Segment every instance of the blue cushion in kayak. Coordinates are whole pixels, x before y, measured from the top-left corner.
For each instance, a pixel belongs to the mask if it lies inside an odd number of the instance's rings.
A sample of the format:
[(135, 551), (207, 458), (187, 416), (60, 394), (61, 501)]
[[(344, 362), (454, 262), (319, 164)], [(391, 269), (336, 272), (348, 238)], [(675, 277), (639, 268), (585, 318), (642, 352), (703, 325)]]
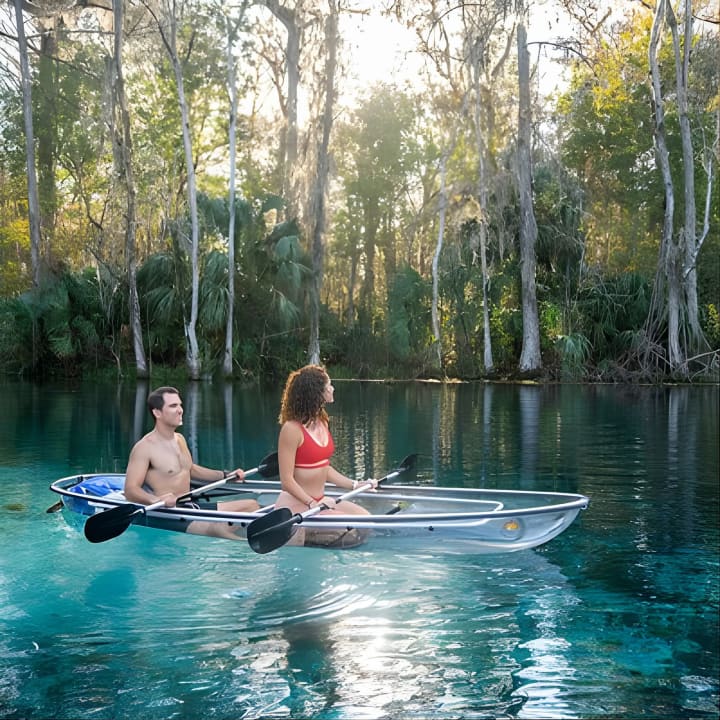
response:
[(94, 476), (83, 479), (81, 482), (71, 488), (71, 492), (80, 493), (86, 495), (103, 496), (116, 491), (122, 491), (124, 488), (124, 476), (120, 475), (108, 476)]

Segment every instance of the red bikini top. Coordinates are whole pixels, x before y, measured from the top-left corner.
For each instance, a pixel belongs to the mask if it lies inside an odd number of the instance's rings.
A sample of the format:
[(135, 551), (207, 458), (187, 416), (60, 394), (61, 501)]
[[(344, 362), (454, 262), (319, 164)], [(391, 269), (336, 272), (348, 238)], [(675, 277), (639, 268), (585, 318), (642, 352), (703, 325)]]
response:
[(334, 451), (334, 441), (328, 428), (328, 440), (327, 445), (320, 445), (317, 442), (304, 426), (300, 423), (302, 430), (304, 439), (302, 444), (296, 449), (295, 463), (295, 467), (300, 468), (317, 468), (326, 466), (330, 464), (330, 458)]

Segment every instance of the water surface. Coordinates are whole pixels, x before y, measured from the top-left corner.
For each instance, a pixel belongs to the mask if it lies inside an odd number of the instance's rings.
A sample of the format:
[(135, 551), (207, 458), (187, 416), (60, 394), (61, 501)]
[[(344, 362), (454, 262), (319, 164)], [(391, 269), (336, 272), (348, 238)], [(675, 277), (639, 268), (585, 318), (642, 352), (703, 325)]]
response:
[[(259, 557), (244, 544), (132, 527), (113, 541), (92, 546), (66, 513), (44, 513), (57, 498), (46, 489), (52, 480), (78, 472), (122, 471), (132, 442), (151, 426), (143, 404), (147, 387), (101, 385), (63, 386), (8, 383), (1, 385), (0, 459), (0, 718), (315, 718), (319, 719), (534, 718), (718, 718), (718, 389), (352, 383), (336, 382), (336, 404), (331, 408), (337, 466), (353, 477), (382, 476), (410, 453), (419, 452), (418, 474), (407, 482), (579, 492), (591, 497), (590, 505), (567, 531), (542, 548), (506, 555), (397, 555), (381, 552), (284, 549)], [(184, 432), (198, 462), (213, 467), (253, 466), (274, 447), (280, 390), (206, 384), (182, 389), (186, 408)]]

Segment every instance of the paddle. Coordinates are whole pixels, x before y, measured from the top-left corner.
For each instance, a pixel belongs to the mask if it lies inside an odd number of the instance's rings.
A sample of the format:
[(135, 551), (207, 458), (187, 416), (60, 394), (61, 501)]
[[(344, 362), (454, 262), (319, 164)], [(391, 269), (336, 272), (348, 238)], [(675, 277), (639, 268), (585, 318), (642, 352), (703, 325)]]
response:
[[(325, 503), (301, 513), (294, 513), (288, 508), (280, 508), (252, 521), (247, 528), (247, 539), (252, 550), (259, 554), (269, 553), (288, 542), (292, 535), (294, 525), (302, 523), (304, 519), (328, 508)], [(382, 483), (414, 467), (418, 455), (414, 454), (406, 457), (398, 468), (377, 481), (378, 486)], [(354, 496), (373, 486), (369, 481), (363, 483), (358, 487), (338, 497), (336, 503)]]
[[(279, 471), (279, 465), (277, 452), (268, 455), (262, 459), (260, 464), (256, 470), (259, 474), (266, 478), (277, 476)], [(46, 509), (45, 513), (55, 513), (61, 510), (64, 506), (63, 501), (60, 500), (55, 503)], [(255, 492), (255, 489), (237, 487), (232, 489), (228, 488), (232, 493), (251, 492)], [(209, 485), (199, 485), (193, 490), (204, 491), (208, 489)], [(245, 474), (250, 474), (250, 470)], [(222, 493), (217, 494), (222, 496)], [(199, 496), (202, 497), (204, 493)]]
[[(109, 540), (123, 533), (132, 522), (135, 515), (164, 506), (165, 502), (161, 500), (149, 505), (129, 504), (124, 504), (96, 514), (89, 517), (85, 524), (84, 529), (85, 536), (90, 542), (97, 543)], [(232, 474), (218, 481), (204, 485), (197, 489), (179, 496), (176, 501), (181, 502), (200, 495), (209, 490), (219, 487), (236, 477), (236, 474)], [(258, 467), (246, 471), (246, 475), (261, 472), (263, 468), (270, 466), (274, 461), (277, 465), (277, 454), (272, 454), (263, 459)]]
[[(277, 451), (264, 457), (257, 468), (245, 472), (245, 475), (257, 473), (266, 478), (276, 477), (279, 473), (279, 463)], [(253, 493), (258, 491), (257, 487), (244, 487), (240, 485), (226, 488), (224, 492), (214, 493), (207, 495), (208, 498), (231, 494)], [(203, 491), (215, 489), (214, 485), (199, 485), (191, 490), (196, 493), (195, 497), (202, 497), (206, 494)]]

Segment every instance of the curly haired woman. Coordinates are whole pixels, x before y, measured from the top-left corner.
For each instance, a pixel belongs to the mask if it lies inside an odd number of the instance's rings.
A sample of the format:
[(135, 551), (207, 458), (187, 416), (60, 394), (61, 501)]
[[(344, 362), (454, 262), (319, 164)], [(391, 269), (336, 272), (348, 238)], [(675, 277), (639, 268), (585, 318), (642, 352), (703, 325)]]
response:
[[(334, 442), (329, 429), (326, 405), (334, 401), (334, 388), (325, 369), (318, 365), (307, 365), (291, 373), (287, 379), (282, 398), (279, 419), (281, 426), (278, 443), (279, 472), (282, 488), (276, 503), (275, 508), (287, 507), (296, 514), (321, 505), (327, 506), (320, 514), (369, 514), (366, 509), (348, 500), (337, 501), (325, 495), (325, 486), (327, 482), (343, 489), (354, 489), (358, 484), (331, 466), (330, 459), (334, 451)], [(301, 528), (295, 534), (292, 544), (302, 544), (305, 539)], [(365, 480), (377, 488), (377, 480)]]

